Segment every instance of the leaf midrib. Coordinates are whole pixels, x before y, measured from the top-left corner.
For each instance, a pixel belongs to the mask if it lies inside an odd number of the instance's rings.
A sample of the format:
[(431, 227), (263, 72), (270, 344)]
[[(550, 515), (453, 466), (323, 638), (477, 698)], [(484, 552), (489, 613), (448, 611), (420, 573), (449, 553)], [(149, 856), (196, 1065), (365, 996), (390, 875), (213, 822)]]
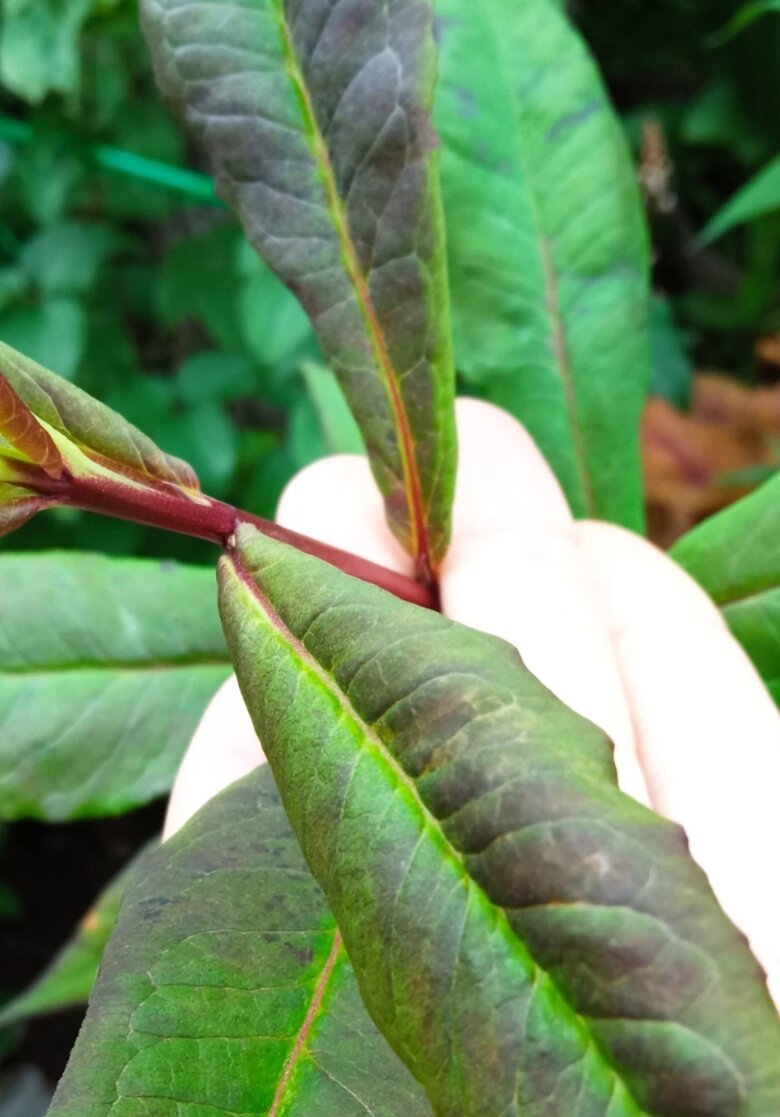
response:
[(516, 122), (517, 149), (522, 168), (534, 224), (534, 229), (544, 276), (545, 308), (550, 330), (550, 341), (554, 366), (558, 371), (562, 387), (570, 434), (572, 439), (573, 459), (588, 514), (595, 517), (597, 511), (580, 426), (572, 366), (563, 314), (561, 309), (551, 244), (547, 235), (533, 168), (525, 153), (523, 108), (513, 94), (506, 70), (504, 51), (505, 36), (501, 36), (496, 26), (491, 6), (492, 0), (484, 0), (483, 7), (487, 26), (494, 43), (493, 57), (499, 71), (501, 83), (506, 90), (512, 114)]
[(319, 1016), (322, 1003), (326, 990), (338, 961), (343, 952), (343, 942), (340, 932), (336, 929), (330, 951), (315, 985), (306, 1014), (283, 1067), (271, 1106), (266, 1117), (277, 1117), (287, 1094), (287, 1089), (301, 1057), (305, 1051), (313, 1028)]
[(368, 286), (357, 257), (342, 199), (338, 190), (332, 164), (305, 78), (298, 60), (282, 0), (272, 0), (278, 24), (284, 59), (289, 77), (300, 93), (305, 135), (320, 173), (328, 208), (338, 239), (345, 268), (356, 294), (357, 302), (388, 400), (396, 431), (403, 475), (401, 479), (411, 515), (410, 530), (412, 554), (424, 570), (430, 565), (430, 550), (421, 486), (414, 453), (414, 443), (395, 373)]
[(68, 674), (82, 671), (101, 672), (138, 672), (168, 670), (181, 670), (218, 667), (229, 668), (231, 663), (226, 654), (223, 659), (210, 656), (137, 661), (121, 660), (85, 660), (72, 663), (45, 663), (28, 666), (8, 666), (0, 664), (0, 681), (5, 677), (20, 677), (40, 675)]
[(580, 1021), (604, 1066), (627, 1092), (637, 1106), (637, 1113), (647, 1117), (654, 1117), (639, 1105), (622, 1074), (604, 1050), (588, 1018), (577, 1012), (548, 970), (539, 964), (525, 943), (512, 928), (505, 910), (493, 901), (469, 873), (463, 856), (452, 844), (440, 822), (423, 801), (414, 781), (390, 752), (375, 729), (362, 718), (346, 694), (291, 630), (257, 583), (251, 572), (237, 553), (233, 552), (227, 557), (239, 582), (264, 614), (268, 622), (299, 663), (301, 672), (313, 676), (341, 709), (347, 722), (351, 722), (360, 737), (373, 751), (381, 765), (390, 772), (396, 784), (405, 788), (419, 811), (424, 827), (438, 834), (447, 858), (455, 863), (462, 883), (466, 890), (479, 897), (495, 917), (495, 934), (503, 934), (508, 949), (519, 956), (526, 968), (545, 976), (558, 995), (570, 1017)]

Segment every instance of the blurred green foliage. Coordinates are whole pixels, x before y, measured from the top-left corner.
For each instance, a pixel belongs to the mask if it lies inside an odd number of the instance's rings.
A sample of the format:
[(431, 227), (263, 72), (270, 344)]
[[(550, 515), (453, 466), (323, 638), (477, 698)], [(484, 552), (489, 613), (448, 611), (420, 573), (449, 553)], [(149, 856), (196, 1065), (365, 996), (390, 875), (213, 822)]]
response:
[[(325, 370), (307, 320), (296, 302), (247, 246), (234, 219), (214, 200), (208, 178), (178, 173), (185, 164), (200, 171), (179, 127), (157, 95), (133, 0), (0, 0), (0, 337), (122, 412), (171, 452), (192, 462), (208, 492), (270, 517), (285, 481), (299, 468), (330, 450), (359, 446)], [(137, 525), (106, 521), (60, 509), (3, 544), (25, 548), (60, 546), (205, 559), (204, 544), (166, 538)]]
[[(166, 449), (191, 460), (208, 492), (271, 516), (282, 487), (295, 470), (329, 450), (360, 446), (354, 428), (320, 360), (310, 327), (295, 301), (250, 251), (232, 218), (213, 198), (204, 167), (156, 92), (134, 0), (0, 0), (0, 337), (76, 382), (138, 423)], [(749, 381), (774, 370), (756, 368), (754, 339), (780, 329), (780, 178), (771, 168), (780, 148), (780, 14), (777, 3), (750, 2), (736, 10), (731, 0), (573, 0), (567, 5), (595, 52), (626, 125), (647, 185), (647, 160), (666, 158), (660, 200), (649, 189), (658, 292), (653, 319), (654, 390), (685, 406), (695, 365), (718, 366)], [(205, 559), (201, 544), (161, 537), (149, 529), (62, 510), (40, 517), (5, 547), (73, 547)], [(647, 121), (660, 125), (661, 153), (648, 146)], [(700, 235), (707, 229), (723, 234), (706, 247)]]
[[(651, 119), (658, 122), (666, 145), (671, 175), (666, 213), (650, 205), (658, 289), (671, 299), (669, 325), (683, 338), (689, 354), (699, 367), (717, 367), (749, 381), (776, 370), (758, 369), (754, 355), (755, 338), (780, 330), (780, 179), (777, 175), (744, 221), (723, 222), (722, 210), (780, 152), (780, 4), (759, 2), (736, 4), (728, 0), (575, 0), (569, 5), (596, 54), (631, 135), (638, 161), (642, 159), (643, 126)], [(710, 246), (704, 246), (699, 234), (714, 220), (726, 235)], [(671, 398), (680, 399), (679, 380)], [(662, 369), (655, 380), (669, 380)]]

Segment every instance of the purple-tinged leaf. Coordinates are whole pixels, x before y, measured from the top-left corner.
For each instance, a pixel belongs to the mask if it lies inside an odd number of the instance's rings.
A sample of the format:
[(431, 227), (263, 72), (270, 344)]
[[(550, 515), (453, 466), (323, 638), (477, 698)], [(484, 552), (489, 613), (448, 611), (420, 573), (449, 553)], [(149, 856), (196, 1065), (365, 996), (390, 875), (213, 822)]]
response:
[[(35, 436), (53, 447), (58, 433), (91, 460), (115, 470), (126, 471), (188, 489), (198, 490), (197, 477), (187, 464), (162, 452), (147, 437), (116, 413), (67, 381), (57, 376), (0, 341), (0, 386), (4, 383), (12, 389), (12, 393), (37, 420), (39, 434)], [(55, 448), (61, 456), (65, 451), (61, 442)], [(3, 392), (8, 397), (8, 387)]]
[(367, 1007), (384, 1034), (427, 1090), (439, 1117), (484, 1117), (523, 1113), (559, 1117), (768, 1117), (780, 1112), (780, 1024), (761, 973), (742, 936), (722, 913), (702, 872), (691, 859), (683, 831), (618, 791), (610, 741), (594, 726), (567, 709), (528, 672), (511, 645), (395, 600), (243, 527), (234, 552), (221, 563), (221, 610), (236, 671), (294, 830), (337, 919)]
[(421, 577), (427, 578), (446, 552), (455, 467), (454, 387), (443, 227), (430, 115), (435, 69), (431, 8), (422, 0), (142, 0), (142, 18), (162, 91), (180, 110), (211, 156), (220, 191), (237, 211), (252, 244), (303, 304), (359, 423), (393, 530), (416, 559)]
[(336, 923), (308, 870), (283, 811), (269, 769), (265, 765), (209, 802), (180, 832), (144, 860), (129, 880), (115, 931), (107, 947), (87, 1017), (50, 1112), (50, 1117), (367, 1117), (432, 1117), (423, 1093), (367, 1017)]

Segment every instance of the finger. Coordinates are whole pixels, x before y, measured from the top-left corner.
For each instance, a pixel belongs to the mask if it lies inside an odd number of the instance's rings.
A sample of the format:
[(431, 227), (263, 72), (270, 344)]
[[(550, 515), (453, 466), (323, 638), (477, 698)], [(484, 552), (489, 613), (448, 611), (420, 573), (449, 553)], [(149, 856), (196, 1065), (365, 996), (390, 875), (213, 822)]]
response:
[(639, 741), (638, 749), (655, 809), (682, 824), (688, 833), (692, 854), (706, 872), (724, 909), (750, 939), (755, 953), (767, 971), (776, 1000), (780, 1003), (780, 892), (777, 886), (777, 857), (780, 841), (780, 716), (744, 651), (730, 635), (716, 607), (690, 577), (652, 545), (613, 525), (586, 523), (577, 526), (581, 550), (599, 592), (615, 646)]
[(631, 721), (610, 639), (600, 611), (600, 602), (580, 559), (571, 515), (558, 483), (538, 449), (519, 423), (492, 405), (470, 400), (460, 400), (457, 411), (460, 455), (451, 547), (442, 571), (442, 604), (447, 616), (504, 638), (516, 646), (530, 670), (565, 703), (604, 729), (615, 743), (615, 761), (621, 788), (642, 802), (649, 802), (643, 775), (636, 756)]
[[(285, 526), (405, 573), (411, 573), (412, 564), (386, 526), (382, 501), (365, 458), (345, 455), (320, 461), (302, 471), (288, 484), (281, 497), (277, 518)], [(233, 677), (217, 693), (203, 716), (177, 774), (168, 807), (163, 836), (165, 841), (179, 830), (189, 818), (213, 796), (263, 762), (264, 756), (236, 682)]]
[(168, 805), (163, 832), (164, 842), (175, 833), (209, 800), (230, 784), (246, 775), (264, 761), (264, 756), (239, 690), (234, 675), (224, 683), (212, 699), (197, 728), (178, 771)]
[[(566, 500), (545, 461), (523, 428), (499, 408), (472, 400), (458, 400), (459, 463), (452, 545), (442, 573), (442, 601), (446, 615), (509, 640), (518, 647), (529, 668), (566, 703), (604, 728), (615, 742), (615, 759), (622, 788), (646, 803), (647, 793), (634, 750), (631, 725), (611, 645), (599, 614), (597, 598), (582, 570)], [(408, 573), (412, 566), (386, 527), (383, 506), (364, 458), (342, 456), (318, 462), (295, 477), (280, 502), (280, 518), (289, 526)]]
[[(571, 518), (555, 478), (522, 427), (499, 409), (465, 399), (457, 404), (460, 455), (453, 544), (443, 572), (442, 586), (445, 611), (456, 619), (511, 640), (540, 679), (566, 702), (607, 730), (616, 744), (615, 759), (622, 788), (645, 802), (647, 795), (633, 749), (633, 740), (610, 646), (593, 606), (592, 593), (581, 573), (571, 535)], [(281, 496), (277, 519), (286, 526), (406, 573), (411, 573), (412, 564), (386, 526), (383, 504), (365, 458), (344, 454), (314, 463), (294, 477)], [(181, 819), (189, 804), (202, 806), (200, 768), (209, 766), (216, 777), (221, 761), (217, 739), (209, 752), (205, 729), (198, 747), (199, 760), (185, 763), (175, 789)], [(514, 499), (505, 497), (506, 483), (514, 484)]]
[(387, 527), (382, 499), (365, 458), (357, 455), (339, 455), (315, 462), (296, 475), (283, 491), (278, 507), (277, 520), (286, 527), (408, 575), (413, 575), (413, 563)]

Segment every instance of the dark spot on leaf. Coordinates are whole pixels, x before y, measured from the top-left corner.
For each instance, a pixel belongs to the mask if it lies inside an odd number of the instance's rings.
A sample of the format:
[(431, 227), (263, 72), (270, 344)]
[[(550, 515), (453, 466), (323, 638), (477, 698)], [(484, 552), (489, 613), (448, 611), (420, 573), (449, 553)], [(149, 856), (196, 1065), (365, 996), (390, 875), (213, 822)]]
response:
[(474, 118), (478, 113), (476, 96), (473, 90), (463, 87), (458, 87), (453, 90), (457, 101), (457, 111), (460, 116), (469, 119)]
[(314, 951), (310, 948), (299, 948), (293, 947), (291, 951), (293, 957), (300, 966), (305, 967), (310, 966), (314, 959)]
[(144, 917), (152, 916), (169, 905), (170, 901), (167, 897), (157, 896), (159, 897), (151, 897), (141, 902), (138, 906), (139, 911), (143, 913)]
[(564, 134), (571, 129), (584, 123), (601, 110), (604, 102), (599, 98), (595, 98), (579, 109), (575, 110), (559, 119), (547, 133), (547, 140), (552, 143), (557, 141)]

